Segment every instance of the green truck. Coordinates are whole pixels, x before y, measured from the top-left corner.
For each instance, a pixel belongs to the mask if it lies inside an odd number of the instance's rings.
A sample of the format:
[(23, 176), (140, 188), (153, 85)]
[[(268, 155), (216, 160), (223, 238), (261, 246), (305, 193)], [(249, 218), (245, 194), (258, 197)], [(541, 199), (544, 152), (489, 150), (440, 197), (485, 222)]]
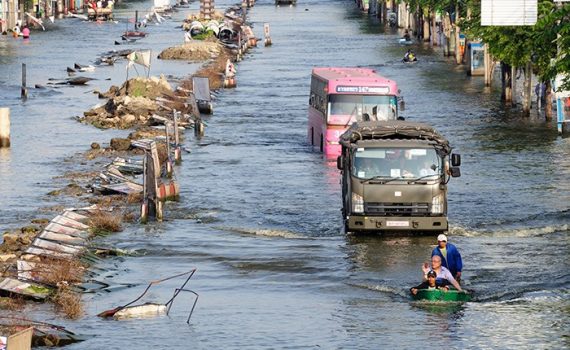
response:
[(447, 140), (429, 125), (399, 120), (379, 122), (361, 122), (353, 124), (340, 138), (342, 149), (341, 154), (337, 159), (337, 165), (342, 177), (342, 210), (345, 232), (379, 232), (436, 233), (448, 231), (447, 208), (447, 185), (451, 177), (459, 177), (461, 158), (459, 154), (452, 154), (452, 148)]

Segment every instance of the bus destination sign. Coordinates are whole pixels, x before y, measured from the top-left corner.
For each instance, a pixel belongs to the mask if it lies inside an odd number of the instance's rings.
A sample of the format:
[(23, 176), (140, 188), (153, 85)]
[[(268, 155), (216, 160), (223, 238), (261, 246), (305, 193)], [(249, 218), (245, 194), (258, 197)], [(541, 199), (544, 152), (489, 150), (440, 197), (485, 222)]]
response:
[(336, 88), (336, 92), (343, 93), (370, 93), (383, 94), (387, 94), (391, 91), (389, 87), (382, 87), (360, 86), (337, 86)]

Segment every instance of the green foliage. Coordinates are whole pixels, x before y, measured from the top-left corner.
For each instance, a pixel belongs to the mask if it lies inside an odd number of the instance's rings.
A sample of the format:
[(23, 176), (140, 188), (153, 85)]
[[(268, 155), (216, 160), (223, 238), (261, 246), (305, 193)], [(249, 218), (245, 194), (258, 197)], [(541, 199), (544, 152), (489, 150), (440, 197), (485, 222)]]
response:
[(538, 0), (538, 22), (532, 26), (481, 26), (480, 1), (474, 0), (470, 4), (472, 12), (472, 18), (461, 22), (462, 29), (472, 38), (479, 38), (489, 45), (490, 53), (497, 59), (510, 65), (520, 67), (531, 61), (535, 72), (542, 81), (551, 80), (556, 74), (570, 71), (570, 57), (562, 57), (556, 52), (568, 52), (570, 48), (570, 41), (569, 37), (570, 31), (570, 4), (566, 4), (559, 8), (550, 0)]
[(215, 36), (215, 34), (213, 31), (208, 30), (204, 32), (203, 32), (192, 37), (192, 39), (197, 40), (204, 40), (210, 37)]
[[(556, 4), (551, 0), (538, 0), (538, 22), (533, 26), (481, 26), (481, 0), (411, 0), (406, 2), (412, 13), (436, 10), (450, 15), (459, 6), (461, 19), (457, 25), (472, 39), (479, 39), (488, 44), (489, 50), (493, 57), (512, 66), (522, 67), (531, 60), (534, 71), (542, 81), (552, 80), (558, 74), (569, 74), (564, 87), (570, 90), (570, 3), (560, 3)], [(470, 18), (466, 18), (468, 8), (470, 12)]]

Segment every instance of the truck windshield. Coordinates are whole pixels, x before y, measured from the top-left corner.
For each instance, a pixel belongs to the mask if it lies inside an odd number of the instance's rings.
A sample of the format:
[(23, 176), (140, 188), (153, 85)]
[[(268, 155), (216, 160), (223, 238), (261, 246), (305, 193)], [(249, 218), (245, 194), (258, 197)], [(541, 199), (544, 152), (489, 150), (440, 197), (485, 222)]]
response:
[(362, 179), (368, 179), (376, 177), (393, 178), (438, 178), (442, 173), (442, 160), (433, 148), (359, 148), (354, 152), (352, 166), (352, 175)]
[(356, 121), (378, 121), (395, 120), (397, 117), (397, 96), (367, 95), (356, 95), (334, 94), (329, 96), (331, 105), (330, 112), (331, 115), (347, 115), (356, 116)]

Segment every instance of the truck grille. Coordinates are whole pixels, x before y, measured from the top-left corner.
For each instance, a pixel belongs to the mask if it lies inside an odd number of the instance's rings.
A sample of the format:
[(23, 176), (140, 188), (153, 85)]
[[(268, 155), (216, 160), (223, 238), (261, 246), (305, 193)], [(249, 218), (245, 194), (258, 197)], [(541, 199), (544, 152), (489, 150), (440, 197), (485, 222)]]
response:
[(429, 203), (396, 203), (374, 202), (365, 202), (365, 214), (388, 216), (424, 216), (430, 214), (430, 208)]

